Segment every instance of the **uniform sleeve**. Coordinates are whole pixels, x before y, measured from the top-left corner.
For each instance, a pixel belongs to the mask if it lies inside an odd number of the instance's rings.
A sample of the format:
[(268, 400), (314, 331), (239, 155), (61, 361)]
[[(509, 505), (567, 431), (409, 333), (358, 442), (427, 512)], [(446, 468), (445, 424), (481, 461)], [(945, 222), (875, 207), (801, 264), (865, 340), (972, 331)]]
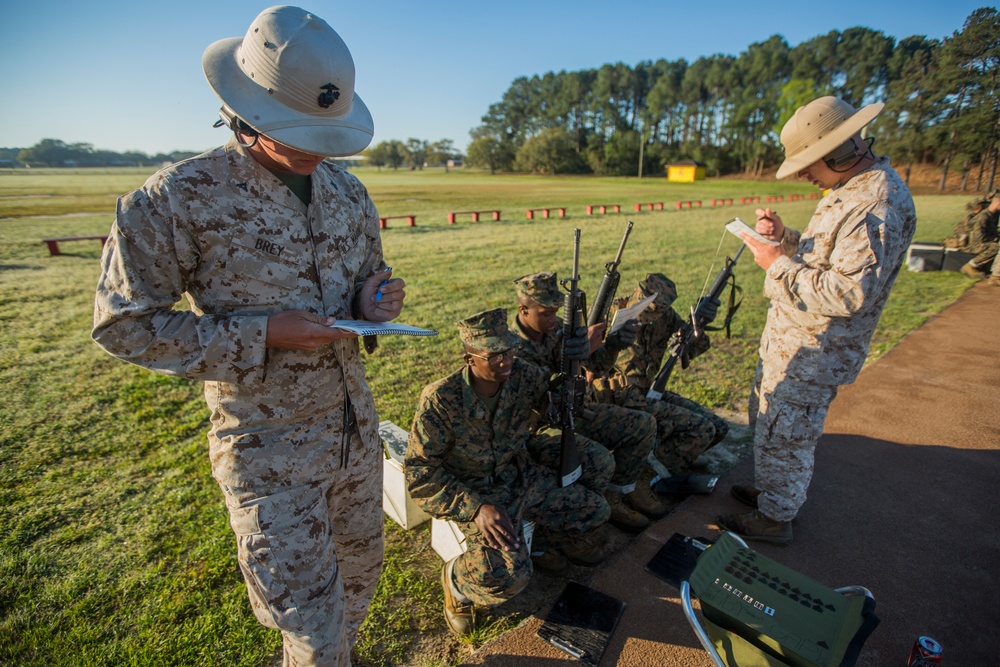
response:
[(161, 214), (147, 192), (139, 190), (119, 200), (117, 216), (102, 256), (102, 272), (97, 286), (92, 336), (96, 343), (111, 355), (154, 371), (195, 379), (244, 383), (262, 380), (266, 335), (267, 315), (239, 316), (198, 315), (192, 311), (174, 309), (185, 291), (188, 277), (197, 265), (198, 259), (194, 243), (175, 227), (170, 217)]
[(827, 268), (811, 268), (795, 257), (779, 257), (768, 269), (763, 293), (773, 301), (784, 303), (803, 311), (828, 317), (848, 317), (860, 311), (873, 295), (881, 291), (884, 282), (883, 275), (891, 274), (891, 267), (886, 266), (885, 250), (880, 234), (885, 228), (886, 215), (896, 215), (889, 210), (886, 201), (881, 200), (849, 211), (842, 222), (835, 226), (836, 237)]
[(450, 420), (443, 408), (435, 399), (434, 395), (425, 391), (421, 397), (409, 437), (405, 459), (405, 474), (409, 493), (414, 502), (425, 511), (438, 518), (464, 522), (472, 522), (483, 500), (476, 492), (447, 470), (444, 464), (445, 457), (457, 444)]

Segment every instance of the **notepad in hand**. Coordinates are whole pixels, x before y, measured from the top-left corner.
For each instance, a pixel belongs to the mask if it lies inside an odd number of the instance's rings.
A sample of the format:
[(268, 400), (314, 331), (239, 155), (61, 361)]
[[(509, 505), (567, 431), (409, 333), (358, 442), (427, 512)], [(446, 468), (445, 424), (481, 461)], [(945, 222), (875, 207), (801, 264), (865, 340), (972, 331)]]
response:
[(360, 336), (379, 335), (389, 335), (393, 334), (415, 336), (435, 336), (439, 332), (409, 325), (390, 322), (376, 322), (353, 320), (336, 320), (332, 327), (355, 333)]
[(726, 229), (731, 233), (738, 237), (742, 234), (746, 234), (757, 241), (764, 244), (776, 246), (781, 244), (777, 241), (772, 240), (763, 236), (741, 219), (737, 217), (730, 221), (726, 225)]

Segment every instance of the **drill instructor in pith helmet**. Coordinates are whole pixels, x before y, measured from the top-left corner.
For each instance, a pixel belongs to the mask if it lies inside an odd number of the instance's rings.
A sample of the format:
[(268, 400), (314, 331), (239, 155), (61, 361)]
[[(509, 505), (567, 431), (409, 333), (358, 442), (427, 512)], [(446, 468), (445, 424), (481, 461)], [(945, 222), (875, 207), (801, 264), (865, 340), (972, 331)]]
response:
[[(355, 68), (348, 46), (324, 20), (298, 7), (280, 6), (263, 10), (242, 38), (224, 39), (209, 46), (202, 57), (205, 76), (222, 101), (221, 121), (234, 132), (225, 145), (157, 172), (140, 188), (122, 197), (104, 253), (95, 306), (93, 339), (110, 354), (152, 370), (203, 381), (211, 419), (209, 442), (213, 475), (223, 491), (253, 612), (261, 624), (282, 631), (285, 665), (350, 665), (350, 651), (373, 596), (382, 565), (381, 452), (374, 401), (366, 382), (358, 337), (332, 327), (338, 319), (393, 320), (403, 308), (404, 282), (392, 276), (383, 258), (376, 207), (359, 181), (324, 157), (353, 155), (368, 146), (374, 130), (371, 115), (355, 91)], [(186, 295), (190, 310), (173, 308)], [(364, 346), (374, 352), (374, 338)]]
[(768, 245), (743, 236), (758, 265), (766, 271), (764, 294), (771, 301), (760, 345), (760, 360), (749, 406), (750, 426), (754, 429), (755, 485), (734, 485), (731, 493), (753, 511), (717, 517), (718, 526), (748, 538), (784, 544), (792, 540), (792, 521), (805, 500), (813, 469), (814, 449), (823, 430), (826, 413), (840, 386), (854, 381), (866, 357), (869, 343), (914, 233), (916, 216), (911, 195), (887, 159), (872, 152), (873, 139), (862, 139), (861, 130), (877, 118), (884, 105), (872, 104), (859, 110), (842, 100), (828, 95), (799, 108), (780, 132), (786, 156), (776, 175), (780, 178), (797, 175), (830, 192), (821, 200), (802, 234), (784, 225), (780, 216), (769, 208), (757, 210), (756, 230), (779, 245)]

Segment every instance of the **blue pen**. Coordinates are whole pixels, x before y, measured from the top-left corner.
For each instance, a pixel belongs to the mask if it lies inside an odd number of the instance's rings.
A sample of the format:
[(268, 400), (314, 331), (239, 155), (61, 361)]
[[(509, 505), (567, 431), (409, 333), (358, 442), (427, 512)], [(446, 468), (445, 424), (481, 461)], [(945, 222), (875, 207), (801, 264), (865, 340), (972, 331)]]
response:
[[(383, 295), (381, 291), (381, 287), (386, 285), (388, 282), (388, 280), (383, 280), (380, 284), (378, 289), (375, 295), (375, 301), (378, 302), (380, 301)], [(388, 266), (384, 270), (388, 272), (392, 270), (392, 267)]]

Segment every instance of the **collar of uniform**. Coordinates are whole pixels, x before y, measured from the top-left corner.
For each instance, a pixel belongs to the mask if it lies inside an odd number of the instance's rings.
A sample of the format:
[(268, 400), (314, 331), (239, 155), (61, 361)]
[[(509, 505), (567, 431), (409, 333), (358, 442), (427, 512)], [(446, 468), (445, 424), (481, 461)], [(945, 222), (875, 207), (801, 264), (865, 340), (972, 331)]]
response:
[[(281, 180), (255, 160), (245, 148), (232, 136), (225, 146), (230, 172), (230, 185), (234, 191), (247, 198), (265, 200), (290, 209), (304, 212), (306, 207)], [(313, 178), (313, 198), (317, 197), (316, 184), (319, 179)]]
[[(463, 369), (462, 373), (463, 387), (463, 400), (466, 414), (478, 419), (486, 419), (487, 415), (486, 410), (472, 386), (471, 381), (471, 368), (466, 365)], [(500, 391), (504, 391), (502, 385)]]

